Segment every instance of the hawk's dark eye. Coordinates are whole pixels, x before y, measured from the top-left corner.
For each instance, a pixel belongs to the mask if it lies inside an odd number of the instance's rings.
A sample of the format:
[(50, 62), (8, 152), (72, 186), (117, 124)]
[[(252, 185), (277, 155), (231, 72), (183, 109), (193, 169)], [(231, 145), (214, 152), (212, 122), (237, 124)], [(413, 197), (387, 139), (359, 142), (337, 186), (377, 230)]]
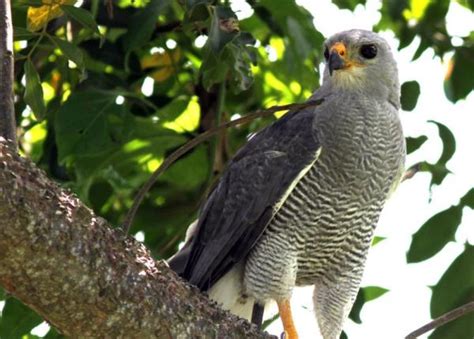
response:
[(327, 47), (325, 47), (324, 53), (324, 57), (326, 61), (329, 59), (329, 51)]
[(377, 49), (376, 45), (372, 44), (365, 44), (367, 45), (362, 45), (362, 47), (360, 49), (360, 53), (364, 58), (369, 59), (374, 59), (377, 54)]

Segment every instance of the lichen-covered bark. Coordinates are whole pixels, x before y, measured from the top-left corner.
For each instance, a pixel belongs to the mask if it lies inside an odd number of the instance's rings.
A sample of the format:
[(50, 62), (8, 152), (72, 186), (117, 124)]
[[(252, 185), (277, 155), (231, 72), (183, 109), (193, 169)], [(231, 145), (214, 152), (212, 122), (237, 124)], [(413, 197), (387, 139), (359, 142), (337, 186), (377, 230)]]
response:
[(106, 221), (97, 216), (70, 193), (58, 187), (28, 160), (20, 157), (0, 137), (0, 283), (6, 290), (36, 311), (67, 336), (78, 337), (135, 338), (246, 338), (264, 338), (269, 336), (258, 331), (254, 326), (220, 309), (197, 290), (183, 282), (162, 262), (155, 262), (146, 248), (140, 243), (109, 226)]

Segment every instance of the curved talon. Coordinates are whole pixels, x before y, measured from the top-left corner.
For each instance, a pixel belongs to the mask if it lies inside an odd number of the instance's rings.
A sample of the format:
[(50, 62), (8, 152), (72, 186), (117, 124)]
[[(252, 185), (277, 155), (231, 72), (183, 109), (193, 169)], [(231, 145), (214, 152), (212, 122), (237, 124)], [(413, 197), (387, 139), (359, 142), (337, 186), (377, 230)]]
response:
[(292, 335), (291, 335), (286, 331), (285, 331), (281, 333), (280, 338), (281, 339), (298, 339), (298, 334), (296, 332)]

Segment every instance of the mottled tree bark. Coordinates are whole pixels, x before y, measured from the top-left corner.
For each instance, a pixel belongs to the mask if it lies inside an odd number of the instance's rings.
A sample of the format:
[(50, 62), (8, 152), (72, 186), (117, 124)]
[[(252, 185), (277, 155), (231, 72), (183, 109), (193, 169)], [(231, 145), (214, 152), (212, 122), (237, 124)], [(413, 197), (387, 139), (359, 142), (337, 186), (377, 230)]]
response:
[(13, 80), (14, 76), (13, 65), (13, 40), (12, 19), (10, 5), (10, 0), (0, 0), (0, 135), (7, 139), (9, 139), (16, 143), (16, 128), (13, 95)]
[(267, 334), (260, 332), (252, 325), (218, 308), (195, 288), (188, 285), (175, 275), (164, 262), (155, 262), (142, 244), (123, 234), (120, 230), (110, 228), (106, 221), (98, 217), (75, 197), (49, 180), (44, 173), (28, 160), (17, 156), (13, 148), (0, 138), (0, 284), (10, 293), (36, 311), (65, 335), (75, 337), (148, 338), (245, 338), (270, 338)]

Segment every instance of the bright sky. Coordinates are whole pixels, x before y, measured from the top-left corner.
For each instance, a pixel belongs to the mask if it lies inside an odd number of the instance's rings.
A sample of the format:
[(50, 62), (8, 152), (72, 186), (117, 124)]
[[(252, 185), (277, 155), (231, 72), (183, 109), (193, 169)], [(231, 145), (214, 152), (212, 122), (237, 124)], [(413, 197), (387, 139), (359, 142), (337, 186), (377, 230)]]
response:
[[(474, 143), (472, 128), (474, 124), (474, 93), (470, 94), (468, 98), (453, 105), (446, 99), (443, 90), (444, 65), (429, 49), (416, 62), (410, 62), (419, 42), (417, 38), (409, 47), (397, 52), (398, 43), (393, 34), (388, 32), (382, 34), (391, 44), (399, 66), (401, 83), (410, 80), (419, 81), (421, 88), (421, 94), (415, 111), (401, 113), (405, 134), (411, 136), (428, 135), (429, 139), (421, 149), (407, 158), (407, 167), (421, 160), (436, 161), (440, 155), (442, 145), (437, 136), (437, 128), (426, 121), (432, 119), (447, 125), (456, 136), (457, 148), (454, 156), (447, 166), (454, 173), (448, 176), (441, 186), (433, 189), (430, 203), (428, 190), (430, 179), (429, 174), (419, 173), (411, 180), (404, 182), (388, 203), (382, 215), (376, 234), (388, 238), (372, 248), (368, 260), (362, 286), (380, 286), (391, 290), (383, 296), (366, 304), (361, 314), (362, 326), (348, 321), (345, 327), (350, 339), (370, 338), (399, 339), (430, 320), (429, 305), (431, 294), (428, 286), (436, 284), (442, 274), (457, 255), (462, 252), (464, 243), (469, 239), (470, 243), (474, 243), (472, 228), (474, 213), (471, 209), (465, 208), (461, 225), (456, 235), (456, 241), (449, 244), (433, 258), (422, 263), (408, 265), (405, 260), (405, 254), (410, 244), (411, 236), (432, 215), (454, 204), (474, 185), (474, 159), (471, 148)], [(354, 28), (370, 29), (380, 18), (380, 1), (368, 0), (366, 6), (359, 5), (353, 13), (347, 10), (340, 10), (328, 0), (298, 0), (313, 14), (315, 27), (327, 37), (339, 31)], [(312, 309), (312, 288), (301, 288), (295, 291), (293, 299), (294, 314), (301, 338), (316, 338), (316, 324)], [(452, 1), (447, 18), (448, 32), (457, 37), (467, 36), (474, 28), (474, 15)], [(242, 0), (232, 1), (233, 10), (237, 10), (240, 17), (249, 16), (250, 7)], [(268, 329), (271, 333), (280, 334), (282, 330), (279, 319)], [(35, 334), (44, 335), (49, 327), (44, 323), (35, 329)], [(276, 314), (276, 310), (270, 310), (268, 315)], [(453, 45), (460, 40), (454, 39)]]

